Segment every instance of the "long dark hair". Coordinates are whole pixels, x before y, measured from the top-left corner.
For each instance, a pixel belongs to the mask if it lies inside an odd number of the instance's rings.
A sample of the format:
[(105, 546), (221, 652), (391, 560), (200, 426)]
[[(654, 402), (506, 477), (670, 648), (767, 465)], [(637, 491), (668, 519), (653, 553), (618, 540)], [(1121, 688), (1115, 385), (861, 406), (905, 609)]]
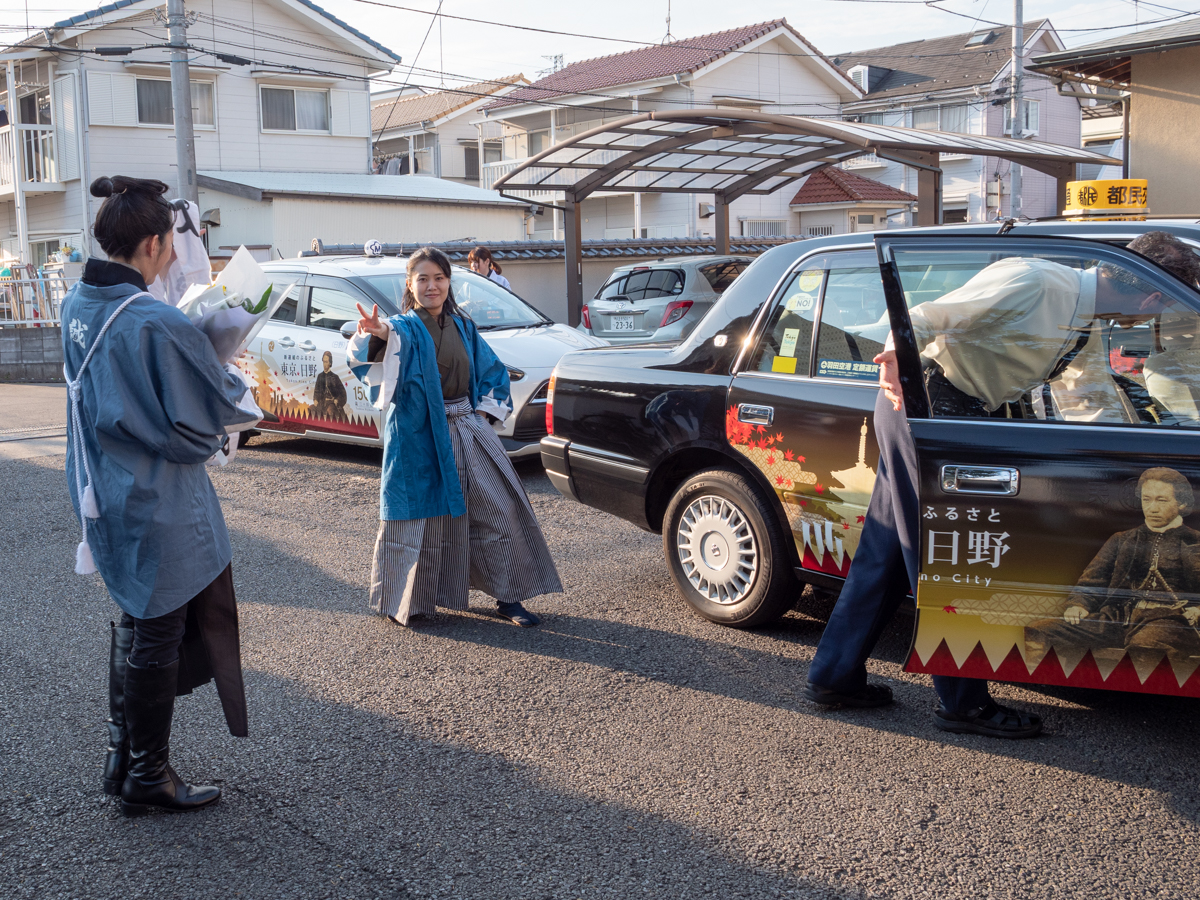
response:
[(491, 269), (498, 274), (502, 274), (502, 269), (500, 265), (496, 263), (490, 251), (486, 247), (478, 246), (471, 250), (468, 256), (468, 262), (472, 263), (478, 260), (487, 261), (490, 265)]
[[(425, 261), (431, 261), (441, 270), (448, 280), (452, 277), (452, 267), (449, 257), (442, 251), (432, 247), (423, 247), (414, 252), (408, 259), (405, 286), (401, 302), (401, 313), (407, 313), (418, 305), (409, 285), (418, 264)], [(455, 301), (452, 287), (448, 285), (446, 298), (440, 318), (447, 314), (465, 317), (464, 313)]]
[(164, 241), (174, 222), (173, 209), (163, 196), (169, 189), (165, 183), (152, 179), (141, 179), (124, 176), (102, 177), (94, 180), (89, 190), (93, 196), (104, 199), (92, 229), (93, 235), (109, 258), (131, 259), (140, 245), (146, 238), (156, 235)]

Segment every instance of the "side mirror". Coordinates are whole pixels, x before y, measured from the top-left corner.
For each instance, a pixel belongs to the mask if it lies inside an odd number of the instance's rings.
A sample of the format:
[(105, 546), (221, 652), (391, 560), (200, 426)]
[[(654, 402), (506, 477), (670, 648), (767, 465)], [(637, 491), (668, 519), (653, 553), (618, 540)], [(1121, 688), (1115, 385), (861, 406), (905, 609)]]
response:
[(348, 340), (353, 338), (357, 331), (357, 321), (347, 321), (341, 326), (340, 331), (341, 335)]

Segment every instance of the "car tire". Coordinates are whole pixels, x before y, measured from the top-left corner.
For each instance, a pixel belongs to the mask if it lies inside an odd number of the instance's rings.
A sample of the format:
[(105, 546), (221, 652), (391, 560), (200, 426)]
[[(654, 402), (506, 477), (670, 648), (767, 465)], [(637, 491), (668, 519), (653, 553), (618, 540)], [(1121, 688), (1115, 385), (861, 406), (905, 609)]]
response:
[(802, 588), (794, 573), (786, 541), (767, 496), (743, 474), (727, 469), (709, 469), (693, 475), (678, 488), (665, 512), (663, 533), (664, 551), (673, 579), (686, 602), (701, 616), (715, 623), (742, 628), (758, 626), (777, 620), (793, 606)]

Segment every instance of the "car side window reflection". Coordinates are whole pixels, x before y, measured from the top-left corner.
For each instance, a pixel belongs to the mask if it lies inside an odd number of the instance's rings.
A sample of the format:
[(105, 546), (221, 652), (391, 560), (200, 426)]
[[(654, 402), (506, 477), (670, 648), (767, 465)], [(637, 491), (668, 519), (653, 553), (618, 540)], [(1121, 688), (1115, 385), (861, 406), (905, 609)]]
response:
[(825, 276), (824, 268), (805, 268), (794, 273), (771, 313), (750, 365), (750, 370), (809, 376), (812, 339), (820, 292)]
[(897, 249), (896, 260), (934, 417), (994, 417), (1089, 424), (1120, 424), (1159, 427), (1200, 427), (1200, 317), (1185, 300), (1118, 261), (1059, 253)]
[(358, 322), (359, 316), (356, 305), (357, 299), (346, 292), (325, 286), (312, 286), (309, 304), (309, 326), (339, 330), (344, 323), (351, 321)]
[(869, 262), (869, 265), (852, 265), (842, 268), (836, 260), (829, 272), (822, 305), (815, 371), (816, 376), (874, 383), (878, 382), (878, 365), (871, 360), (882, 350), (890, 326), (878, 263), (871, 260), (848, 260), (847, 262)]
[[(282, 275), (278, 278), (273, 280), (272, 284), (273, 292), (288, 291), (283, 300), (272, 315), (271, 320), (288, 323), (295, 323), (299, 301), (304, 288), (300, 285), (292, 283), (302, 280), (302, 275), (291, 276)], [(291, 290), (288, 285), (292, 285)]]

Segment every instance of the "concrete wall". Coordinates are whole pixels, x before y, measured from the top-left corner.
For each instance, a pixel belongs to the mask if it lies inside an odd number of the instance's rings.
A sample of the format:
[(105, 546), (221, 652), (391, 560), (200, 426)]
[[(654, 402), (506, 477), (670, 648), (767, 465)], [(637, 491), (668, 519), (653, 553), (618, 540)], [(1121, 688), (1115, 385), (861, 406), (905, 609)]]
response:
[(1157, 54), (1147, 54), (1132, 57), (1132, 98), (1130, 104), (1130, 176), (1149, 180), (1149, 206), (1154, 215), (1192, 215), (1200, 212), (1200, 185), (1194, 175), (1200, 158), (1200, 48), (1188, 48)]
[[(514, 260), (501, 262), (504, 276), (509, 279), (513, 291), (542, 312), (557, 322), (564, 323), (568, 320), (565, 261), (559, 260)], [(633, 259), (585, 260), (582, 265), (583, 275), (583, 295), (585, 304), (596, 294), (615, 268), (632, 263)]]
[(63, 357), (61, 329), (57, 327), (17, 327), (0, 329), (0, 382), (31, 382), (42, 383), (63, 381)]

